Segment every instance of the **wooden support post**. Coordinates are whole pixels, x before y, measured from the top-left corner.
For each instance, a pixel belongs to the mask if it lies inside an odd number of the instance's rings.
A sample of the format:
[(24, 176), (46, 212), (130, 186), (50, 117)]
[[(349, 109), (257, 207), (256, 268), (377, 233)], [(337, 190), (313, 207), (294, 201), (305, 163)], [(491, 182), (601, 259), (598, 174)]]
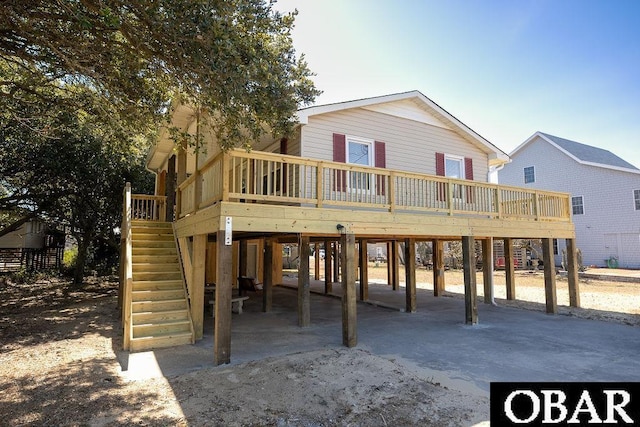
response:
[(340, 253), (339, 242), (335, 242), (334, 245), (333, 256), (334, 254), (333, 262), (334, 260), (333, 271), (333, 282), (339, 282), (340, 270), (340, 260), (341, 258)]
[(545, 288), (546, 306), (546, 312), (550, 314), (557, 314), (557, 302), (556, 283), (555, 264), (553, 258), (553, 241), (549, 238), (542, 238), (542, 245), (544, 269)]
[(298, 280), (298, 325), (302, 327), (306, 327), (310, 325), (310, 278), (309, 265), (310, 249), (309, 236), (301, 236), (299, 239), (299, 257)]
[(507, 300), (515, 300), (516, 296), (515, 285), (515, 270), (513, 249), (512, 238), (505, 238), (504, 241), (505, 274), (506, 284), (506, 296)]
[(204, 296), (207, 237), (209, 236), (205, 235), (197, 235), (193, 237), (191, 280), (192, 285), (190, 294), (191, 306), (191, 313), (195, 335), (195, 339), (202, 339), (203, 335), (204, 321), (204, 309), (205, 305)]
[(483, 264), (482, 262), (483, 276), (484, 298), (484, 304), (492, 304), (494, 300), (493, 289), (493, 238), (488, 238), (483, 240), (482, 241), (482, 256)]
[(406, 312), (411, 313), (415, 313), (417, 308), (416, 297), (416, 264), (415, 239), (405, 239), (404, 257), (405, 261), (405, 278), (406, 300)]
[(398, 247), (399, 243), (396, 241), (392, 241), (391, 245), (392, 247), (392, 253), (391, 258), (392, 262), (391, 267), (392, 265), (392, 290), (396, 291), (399, 290), (399, 284), (400, 280), (399, 273), (399, 258)]
[(333, 244), (327, 240), (324, 241), (325, 255), (325, 288), (324, 290), (325, 294), (332, 293), (333, 276), (332, 271)]
[(360, 273), (359, 277), (360, 283), (360, 300), (364, 301), (368, 300), (368, 263), (367, 242), (366, 238), (365, 239), (360, 240), (360, 249), (359, 253), (360, 257), (359, 261), (360, 267)]
[(437, 297), (442, 295), (445, 289), (445, 279), (444, 256), (444, 242), (440, 240), (433, 240), (432, 244), (433, 270), (433, 276), (434, 296)]
[(577, 250), (575, 242), (575, 239), (566, 239), (567, 264), (568, 282), (569, 299), (571, 307), (580, 307), (580, 301), (579, 280), (578, 273)]
[(356, 260), (355, 239), (355, 234), (343, 234), (340, 241), (342, 246), (341, 255), (343, 268), (342, 275), (342, 327), (343, 345), (349, 347), (353, 347), (357, 345), (357, 330), (355, 272), (353, 266)]
[(274, 281), (273, 278), (274, 243), (272, 239), (265, 239), (264, 254), (264, 268), (263, 291), (263, 312), (270, 312), (272, 308), (272, 298)]
[(476, 276), (476, 270), (475, 266), (476, 262), (475, 255), (475, 249), (474, 238), (471, 236), (462, 236), (462, 243), (463, 266), (464, 276), (465, 298), (465, 323), (470, 324), (475, 324), (478, 322), (477, 299)]
[(392, 286), (393, 280), (393, 272), (391, 259), (392, 253), (392, 242), (388, 242), (386, 243), (387, 247), (386, 255), (387, 267), (387, 285)]
[(314, 245), (314, 280), (318, 281), (320, 278), (320, 264), (319, 247), (319, 243), (316, 242)]
[(176, 179), (176, 156), (174, 155), (169, 158), (167, 169), (167, 176), (166, 191), (167, 203), (165, 215), (165, 220), (168, 222), (172, 222), (174, 219), (174, 213), (176, 202), (176, 187), (175, 183)]
[(238, 262), (239, 266), (239, 272), (240, 276), (248, 276), (248, 264), (247, 260), (248, 254), (248, 247), (247, 240), (244, 239), (239, 241), (239, 258)]
[(214, 313), (214, 365), (218, 365), (230, 363), (231, 347), (231, 321), (232, 309), (231, 305), (232, 289), (232, 245), (225, 245), (225, 230), (217, 230), (216, 267), (216, 280)]

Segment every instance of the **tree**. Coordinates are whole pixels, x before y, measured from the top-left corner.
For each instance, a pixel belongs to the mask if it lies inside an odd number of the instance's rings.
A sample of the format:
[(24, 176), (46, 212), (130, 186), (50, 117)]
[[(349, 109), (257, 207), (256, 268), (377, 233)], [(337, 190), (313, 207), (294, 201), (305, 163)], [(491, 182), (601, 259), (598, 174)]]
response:
[(290, 34), (296, 13), (282, 14), (273, 10), (272, 3), (261, 0), (45, 0), (22, 1), (6, 1), (0, 9), (0, 92), (3, 108), (0, 114), (0, 235), (37, 215), (63, 222), (71, 227), (80, 248), (76, 282), (80, 281), (83, 267), (93, 239), (108, 239), (119, 221), (120, 192), (128, 175), (135, 175), (143, 182), (143, 153), (163, 119), (170, 118), (172, 98), (197, 106), (216, 129), (223, 148), (249, 145), (268, 129), (278, 135), (287, 134), (292, 127), (294, 113), (299, 106), (310, 103), (318, 95), (303, 57), (296, 57)]
[[(98, 239), (116, 245), (119, 241), (112, 236), (121, 219), (122, 188), (127, 180), (143, 186), (151, 183), (150, 175), (144, 169), (144, 154), (148, 145), (144, 129), (134, 129), (114, 111), (105, 112), (96, 102), (95, 94), (86, 88), (69, 86), (57, 95), (66, 102), (51, 104), (45, 112), (40, 103), (19, 99), (9, 105), (13, 113), (0, 113), (0, 211), (6, 214), (0, 217), (0, 235), (35, 217), (40, 217), (51, 224), (67, 226), (76, 240), (79, 248), (74, 280), (81, 284), (86, 260), (92, 246)], [(74, 111), (64, 108), (65, 103), (83, 107)], [(149, 187), (137, 189), (144, 191)]]
[(45, 103), (71, 102), (73, 98), (48, 97), (47, 91), (37, 90), (52, 87), (57, 89), (72, 85), (83, 85), (101, 96), (106, 109), (116, 108), (131, 121), (146, 121), (169, 115), (168, 100), (179, 95), (187, 102), (215, 113), (210, 115), (224, 148), (249, 145), (268, 128), (279, 134), (289, 133), (295, 111), (301, 105), (310, 103), (318, 93), (310, 79), (311, 74), (302, 56), (296, 57), (290, 34), (296, 13), (282, 14), (272, 9), (272, 3), (261, 0), (43, 0), (21, 1), (4, 2), (0, 12), (0, 58), (11, 71), (28, 70), (20, 80), (9, 74), (0, 79), (0, 95), (12, 98), (31, 97), (35, 90)]

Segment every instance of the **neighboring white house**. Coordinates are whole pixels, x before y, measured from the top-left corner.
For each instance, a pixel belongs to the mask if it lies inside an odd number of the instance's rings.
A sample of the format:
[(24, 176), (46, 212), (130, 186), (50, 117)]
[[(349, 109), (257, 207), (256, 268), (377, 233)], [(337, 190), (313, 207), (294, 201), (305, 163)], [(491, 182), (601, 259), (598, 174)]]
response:
[[(640, 268), (640, 169), (606, 150), (539, 132), (537, 132), (509, 154), (512, 160), (499, 173), (499, 182), (504, 184), (567, 192), (571, 194), (572, 212), (576, 233), (576, 244), (582, 252), (584, 266), (618, 266), (628, 268)], [(557, 249), (560, 253), (564, 247), (564, 241), (559, 241)], [(556, 255), (556, 263), (561, 262), (561, 255)]]

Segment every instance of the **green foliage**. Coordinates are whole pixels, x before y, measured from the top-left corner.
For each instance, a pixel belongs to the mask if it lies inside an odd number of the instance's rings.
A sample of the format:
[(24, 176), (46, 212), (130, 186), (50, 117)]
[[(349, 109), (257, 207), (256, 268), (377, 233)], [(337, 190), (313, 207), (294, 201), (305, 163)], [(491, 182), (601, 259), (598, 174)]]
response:
[[(128, 122), (147, 123), (171, 112), (167, 102), (179, 93), (184, 102), (217, 114), (212, 116), (224, 147), (247, 145), (267, 129), (283, 135), (291, 128), (293, 115), (299, 106), (310, 103), (318, 93), (310, 79), (311, 74), (302, 56), (296, 57), (290, 36), (296, 13), (282, 14), (274, 10), (271, 3), (263, 0), (135, 0), (124, 2), (117, 0), (34, 0), (5, 2), (0, 10), (0, 24), (4, 30), (0, 43), (0, 58), (13, 72), (0, 79), (0, 94), (21, 100), (39, 96), (41, 104), (56, 104), (63, 101), (73, 109), (75, 97), (60, 99), (54, 92), (61, 88), (81, 86), (91, 89), (100, 99), (99, 105), (106, 111), (113, 110), (126, 117)], [(19, 78), (11, 77), (22, 69), (29, 71)]]

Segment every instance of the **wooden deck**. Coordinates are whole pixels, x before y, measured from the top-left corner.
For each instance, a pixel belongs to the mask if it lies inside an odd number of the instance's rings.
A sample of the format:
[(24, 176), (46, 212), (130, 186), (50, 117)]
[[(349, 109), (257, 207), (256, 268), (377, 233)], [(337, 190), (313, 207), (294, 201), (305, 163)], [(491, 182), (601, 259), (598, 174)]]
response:
[(565, 193), (551, 192), (422, 174), (418, 174), (268, 153), (234, 150), (214, 157), (179, 186), (176, 211), (178, 236), (212, 233), (224, 228), (221, 218), (233, 217), (233, 231), (265, 233), (303, 233), (313, 235), (338, 235), (337, 224), (343, 225), (346, 231), (365, 237), (382, 237), (397, 236), (421, 238), (438, 237), (460, 238), (465, 235), (480, 237), (574, 238), (574, 230), (570, 215), (570, 195)]

